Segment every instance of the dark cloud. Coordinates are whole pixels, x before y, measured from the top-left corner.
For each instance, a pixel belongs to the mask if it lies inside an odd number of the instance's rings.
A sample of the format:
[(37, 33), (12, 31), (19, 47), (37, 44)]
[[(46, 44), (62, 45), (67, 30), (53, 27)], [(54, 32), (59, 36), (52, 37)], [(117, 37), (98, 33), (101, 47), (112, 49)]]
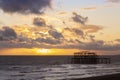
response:
[(81, 43), (82, 45), (83, 42), (77, 39), (75, 40), (77, 43)]
[(53, 38), (58, 39), (64, 38), (62, 34), (63, 33), (58, 32), (55, 30), (49, 30), (48, 32)]
[(78, 29), (73, 28), (73, 31), (78, 35), (84, 35), (83, 31)]
[(14, 42), (10, 41), (0, 41), (0, 49), (11, 48), (33, 48), (34, 47), (30, 42), (29, 44), (27, 43)]
[(73, 30), (73, 32), (80, 36), (84, 39), (85, 39), (84, 34), (85, 33), (81, 30), (75, 28), (71, 29)]
[[(120, 48), (120, 44), (105, 44), (107, 43), (101, 40), (99, 40), (92, 42), (84, 42), (77, 40), (76, 40), (71, 42), (74, 44), (69, 44), (62, 46), (58, 46), (58, 48), (72, 49), (76, 49), (85, 50), (92, 50), (105, 51), (118, 51)], [(77, 41), (79, 43), (74, 43)]]
[(75, 12), (73, 12), (73, 16), (74, 15), (72, 18), (75, 22), (85, 25), (86, 22), (88, 21), (88, 17), (83, 17), (80, 15), (79, 15)]
[(112, 51), (119, 50), (120, 49), (120, 45), (118, 44), (105, 44), (107, 43), (101, 40), (99, 40), (97, 41), (86, 43), (85, 42), (84, 46), (80, 46), (80, 48), (87, 50), (97, 50), (108, 51)]
[(120, 42), (120, 39), (116, 39), (115, 41)]
[(42, 18), (34, 18), (33, 23), (34, 25), (44, 27), (46, 26), (46, 23), (44, 19)]
[[(100, 40), (96, 41), (94, 39), (94, 41), (86, 43), (83, 44), (85, 45), (80, 48), (84, 47), (83, 48), (83, 49), (88, 50), (94, 50), (105, 49), (103, 48), (104, 44), (104, 41)], [(92, 38), (93, 38), (93, 37), (92, 36)]]
[(77, 35), (77, 36), (81, 36), (82, 39), (85, 39), (85, 35), (83, 31), (79, 29), (75, 28), (65, 28), (63, 29), (71, 32)]
[(96, 37), (93, 35), (89, 35), (91, 41), (94, 42), (96, 40), (94, 38)]
[(17, 38), (17, 34), (16, 33), (12, 28), (5, 26), (7, 27), (3, 27), (1, 31), (0, 29), (0, 40), (11, 40)]
[(120, 2), (120, 0), (105, 0), (108, 2), (116, 3)]
[(18, 38), (16, 39), (18, 40), (10, 41), (6, 40), (8, 41), (3, 40), (5, 41), (0, 41), (0, 49), (11, 48), (36, 48), (34, 47), (41, 48), (57, 48), (53, 46), (58, 45), (59, 45), (63, 42), (60, 40), (54, 39), (49, 37), (43, 38), (40, 37), (34, 40), (30, 38), (24, 37), (20, 37)]
[(34, 41), (36, 41), (40, 43), (53, 44), (60, 44), (62, 42), (59, 40), (53, 39), (49, 37), (45, 38), (38, 38)]
[(0, 0), (0, 7), (4, 12), (13, 13), (23, 13), (24, 14), (29, 13), (33, 13), (38, 14), (43, 13), (43, 12), (46, 7), (50, 7), (51, 5), (51, 0)]
[(17, 39), (18, 42), (21, 43), (32, 43), (33, 39), (19, 35)]

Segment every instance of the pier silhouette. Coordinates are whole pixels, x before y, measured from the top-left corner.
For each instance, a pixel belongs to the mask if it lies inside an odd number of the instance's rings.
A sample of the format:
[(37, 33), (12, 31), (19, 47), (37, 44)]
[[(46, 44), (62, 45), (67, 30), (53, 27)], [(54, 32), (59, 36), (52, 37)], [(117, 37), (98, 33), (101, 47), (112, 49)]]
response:
[(72, 59), (71, 58), (71, 63), (74, 64), (110, 64), (111, 61), (110, 58), (105, 57), (101, 57), (96, 54), (97, 53), (86, 51), (81, 51), (83, 52), (78, 52), (74, 53), (74, 55)]

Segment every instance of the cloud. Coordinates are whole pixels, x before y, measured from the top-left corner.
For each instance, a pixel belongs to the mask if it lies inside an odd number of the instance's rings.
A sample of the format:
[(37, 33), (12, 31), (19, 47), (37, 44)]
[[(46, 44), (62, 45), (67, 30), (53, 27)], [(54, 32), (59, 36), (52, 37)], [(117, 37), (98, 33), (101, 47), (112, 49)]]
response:
[(81, 10), (94, 10), (98, 8), (96, 7), (83, 7), (85, 8), (81, 8)]
[(52, 37), (56, 39), (61, 39), (65, 37), (61, 34), (63, 33), (58, 32), (55, 30), (49, 30), (48, 32)]
[(60, 16), (61, 15), (67, 14), (67, 12), (59, 12)]
[(34, 40), (31, 38), (25, 37), (20, 35), (20, 37), (19, 35), (17, 39), (18, 43), (23, 43), (28, 44), (26, 43), (30, 43)]
[(6, 26), (1, 29), (3, 30), (0, 30), (0, 40), (9, 40), (16, 39), (17, 38), (17, 34), (16, 33), (12, 28)]
[[(87, 50), (91, 50), (104, 51), (118, 51), (120, 48), (120, 44), (105, 44), (107, 43), (102, 40), (97, 40), (93, 42), (94, 41), (90, 42), (83, 42), (78, 40), (76, 40), (71, 42), (74, 44), (69, 44), (62, 46), (56, 46), (59, 48), (70, 49), (74, 49)], [(77, 41), (78, 43), (75, 42)]]
[(120, 39), (116, 39), (115, 41), (120, 42)]
[(34, 18), (33, 23), (33, 24), (37, 26), (44, 27), (46, 26), (46, 23), (44, 19), (42, 18)]
[(88, 17), (83, 17), (80, 15), (79, 15), (75, 12), (73, 12), (73, 15), (75, 16), (72, 17), (73, 21), (74, 21), (83, 25), (86, 25), (84, 24), (88, 21)]
[(51, 0), (0, 0), (0, 7), (4, 12), (11, 13), (23, 13), (21, 14), (31, 13), (38, 14), (43, 13), (46, 7), (51, 7)]
[(83, 37), (84, 34), (82, 30), (77, 29), (73, 28), (73, 31), (78, 35), (82, 35)]
[(68, 37), (68, 38), (72, 38), (70, 37), (75, 38), (77, 37), (78, 38), (82, 37), (80, 38), (85, 39), (85, 36), (84, 31), (83, 31), (78, 28), (64, 28), (63, 31), (63, 35), (66, 35), (65, 37), (65, 39), (67, 35)]
[(45, 38), (38, 38), (34, 41), (40, 42), (39, 43), (52, 44), (57, 45), (55, 44), (60, 44), (62, 42), (59, 40), (53, 39), (49, 37)]
[(0, 49), (4, 49), (7, 48), (5, 49), (10, 48), (33, 48), (34, 46), (33, 47), (32, 43), (27, 44), (29, 43), (23, 43), (12, 41), (0, 41)]
[[(63, 21), (64, 25), (61, 29), (58, 29), (58, 25), (56, 28), (54, 24), (52, 25), (46, 25), (46, 23), (45, 19), (37, 17), (33, 19), (33, 24), (37, 26), (46, 26), (47, 28), (32, 27), (28, 26), (19, 26), (13, 27), (13, 29), (8, 27), (0, 30), (0, 48), (61, 48), (72, 49), (89, 50), (101, 50), (105, 51), (118, 50), (120, 49), (120, 45), (118, 44), (106, 44), (106, 42), (102, 40), (97, 40), (96, 41), (94, 32), (95, 33), (103, 29), (101, 26), (94, 25), (90, 25), (86, 24), (87, 20), (88, 19), (81, 16), (76, 13), (74, 13), (72, 18), (75, 18), (74, 22), (76, 22), (82, 24), (81, 26), (77, 27), (68, 27), (67, 28), (66, 23), (68, 23)], [(57, 30), (57, 29), (61, 31), (60, 32), (58, 31)], [(118, 41), (120, 40), (115, 40)]]
[[(110, 44), (102, 40), (97, 40), (93, 39), (96, 37), (93, 35), (86, 36), (88, 37), (92, 40), (88, 41), (86, 41), (82, 40), (82, 42), (78, 36), (74, 36), (76, 37), (78, 38), (71, 37), (73, 38), (69, 37), (69, 39), (66, 39), (66, 36), (62, 36), (64, 35), (64, 31), (63, 33), (61, 33), (54, 29), (48, 31), (48, 35), (43, 37), (37, 34), (39, 36), (34, 39), (27, 36), (24, 36), (24, 33), (23, 36), (20, 36), (20, 34), (18, 34), (14, 31), (15, 30), (9, 27), (3, 27), (0, 31), (0, 49), (5, 48), (36, 48), (34, 47), (41, 48), (51, 48), (72, 49), (89, 50), (107, 51), (116, 51), (120, 49), (120, 44)], [(82, 30), (81, 30), (74, 28), (65, 28), (65, 30), (68, 30), (76, 34), (76, 35), (85, 36), (85, 35)], [(116, 41), (120, 41), (119, 39), (114, 40)], [(48, 36), (49, 35), (51, 36)]]
[(94, 42), (96, 40), (94, 38), (96, 37), (93, 35), (89, 35), (91, 41)]
[(81, 36), (82, 39), (85, 39), (84, 32), (83, 31), (76, 28), (73, 28), (72, 30), (76, 35)]
[(93, 25), (84, 25), (87, 27), (82, 27), (82, 29), (88, 33), (95, 33), (103, 29), (101, 26)]
[(97, 41), (86, 43), (85, 42), (84, 46), (80, 46), (80, 48), (87, 50), (97, 50), (108, 51), (112, 51), (119, 50), (120, 49), (120, 45), (118, 44), (105, 44), (107, 43), (101, 40), (97, 40)]
[(116, 3), (120, 2), (120, 0), (105, 0), (108, 2)]

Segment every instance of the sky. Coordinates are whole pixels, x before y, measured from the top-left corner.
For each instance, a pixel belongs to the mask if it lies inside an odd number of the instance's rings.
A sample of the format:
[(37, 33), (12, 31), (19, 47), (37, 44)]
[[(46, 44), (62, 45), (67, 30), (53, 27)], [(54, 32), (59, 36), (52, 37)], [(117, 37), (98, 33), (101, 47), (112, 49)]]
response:
[(37, 56), (46, 55), (73, 55), (74, 52), (84, 51), (88, 51), (95, 52), (98, 54), (103, 55), (116, 55), (120, 54), (120, 4), (120, 0), (0, 0), (0, 55), (39, 55)]

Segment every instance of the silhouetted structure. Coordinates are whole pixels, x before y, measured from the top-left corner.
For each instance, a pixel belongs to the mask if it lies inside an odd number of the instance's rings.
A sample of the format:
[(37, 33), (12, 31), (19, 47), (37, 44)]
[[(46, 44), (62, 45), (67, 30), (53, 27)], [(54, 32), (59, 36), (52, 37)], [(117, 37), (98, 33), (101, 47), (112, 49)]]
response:
[(97, 53), (86, 51), (81, 51), (83, 52), (78, 52), (74, 53), (74, 56), (71, 61), (72, 64), (110, 64), (110, 58), (104, 58), (97, 55), (95, 54)]

